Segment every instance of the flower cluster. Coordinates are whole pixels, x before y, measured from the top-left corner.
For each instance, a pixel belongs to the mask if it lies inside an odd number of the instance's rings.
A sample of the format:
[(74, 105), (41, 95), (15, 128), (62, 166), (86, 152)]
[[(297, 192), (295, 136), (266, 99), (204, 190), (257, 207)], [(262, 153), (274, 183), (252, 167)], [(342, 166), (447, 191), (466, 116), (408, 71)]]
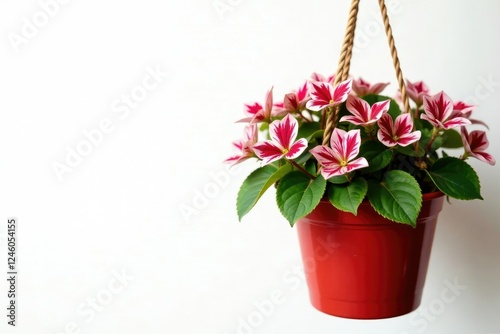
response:
[[(423, 82), (406, 82), (407, 94), (414, 103), (411, 112), (402, 111), (395, 99), (379, 94), (390, 84), (386, 83), (371, 84), (363, 79), (348, 79), (334, 86), (335, 78), (314, 73), (310, 79), (288, 94), (279, 102), (273, 102), (273, 87), (267, 92), (263, 104), (256, 102), (245, 105), (246, 117), (237, 122), (247, 123), (243, 138), (232, 143), (239, 152), (225, 161), (234, 165), (251, 158), (261, 161), (261, 165), (245, 181), (239, 192), (237, 207), (240, 218), (249, 211), (270, 185), (277, 184), (277, 201), (281, 211), (291, 224), (311, 211), (323, 199), (328, 198), (335, 207), (355, 214), (359, 204), (367, 198), (378, 213), (397, 222), (414, 225), (419, 212), (423, 193), (440, 191), (452, 198), (465, 199), (480, 198), (479, 181), (472, 167), (465, 162), (470, 156), (494, 166), (496, 160), (485, 151), (489, 145), (485, 130), (467, 130), (472, 124), (487, 127), (483, 122), (470, 118), (476, 106), (453, 100), (443, 91), (433, 95)], [(333, 113), (336, 122), (327, 145), (322, 144), (328, 116)], [(448, 155), (443, 149), (463, 147), (463, 154), (456, 158)], [(404, 202), (415, 201), (414, 210), (406, 208)], [(402, 194), (392, 200), (384, 191)], [(349, 195), (349, 203), (339, 199), (343, 193)], [(398, 214), (398, 208), (406, 214)], [(391, 207), (393, 212), (383, 208)]]

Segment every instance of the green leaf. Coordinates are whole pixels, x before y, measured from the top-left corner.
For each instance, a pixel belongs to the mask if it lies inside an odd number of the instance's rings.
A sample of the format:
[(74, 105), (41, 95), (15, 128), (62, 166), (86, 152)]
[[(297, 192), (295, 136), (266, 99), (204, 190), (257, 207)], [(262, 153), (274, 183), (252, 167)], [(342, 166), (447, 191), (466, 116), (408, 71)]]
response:
[(312, 160), (307, 160), (304, 166), (304, 167), (310, 174), (315, 175), (316, 175), (317, 171), (317, 165), (316, 161), (311, 159)]
[(453, 129), (448, 129), (443, 132), (442, 136), (443, 140), (442, 145), (443, 148), (459, 148), (463, 147), (463, 144), (461, 136), (459, 132)]
[(427, 172), (430, 177), (439, 190), (446, 194), (447, 196), (463, 200), (482, 199), (480, 192), (480, 185), (478, 176), (471, 166), (464, 161), (454, 157), (445, 157), (436, 161)]
[(396, 150), (400, 153), (408, 156), (417, 157), (421, 157), (425, 155), (425, 151), (424, 147), (420, 143), (416, 149), (413, 145), (409, 145), (404, 147), (398, 146), (397, 145)]
[(329, 199), (333, 206), (340, 210), (353, 213), (355, 215), (357, 215), (357, 210), (359, 206), (363, 200), (366, 194), (368, 189), (368, 185), (365, 179), (361, 177), (358, 177), (353, 180), (349, 184), (341, 186), (334, 186), (330, 187), (328, 191), (328, 195)]
[(327, 181), (333, 184), (343, 184), (348, 182), (349, 180), (346, 173), (346, 175), (336, 176), (332, 176), (334, 177), (328, 178), (328, 180)]
[(308, 139), (315, 133), (320, 130), (320, 123), (318, 122), (305, 122), (300, 126), (298, 131), (297, 138), (304, 138)]
[(367, 159), (369, 166), (362, 169), (362, 172), (373, 172), (381, 169), (387, 166), (391, 162), (392, 156), (392, 152), (380, 142), (372, 140), (363, 143), (360, 147), (360, 156), (364, 157)]
[(298, 219), (302, 218), (311, 212), (318, 204), (323, 196), (326, 185), (326, 181), (321, 175), (313, 180), (303, 173), (299, 171), (296, 171), (289, 173), (281, 179), (278, 185), (276, 193), (276, 198), (278, 206), (282, 214), (289, 222), (292, 227)]
[(422, 205), (422, 196), (420, 188), (414, 177), (404, 171), (396, 170), (385, 172), (381, 183), (374, 182), (370, 182), (368, 192), (368, 198), (374, 210), (384, 217), (393, 221), (410, 225), (416, 228), (416, 221)]
[(251, 173), (245, 180), (240, 188), (237, 198), (237, 213), (240, 221), (255, 205), (268, 188), (292, 170), (292, 166), (288, 163), (278, 169), (277, 167), (271, 165), (267, 165), (260, 168)]

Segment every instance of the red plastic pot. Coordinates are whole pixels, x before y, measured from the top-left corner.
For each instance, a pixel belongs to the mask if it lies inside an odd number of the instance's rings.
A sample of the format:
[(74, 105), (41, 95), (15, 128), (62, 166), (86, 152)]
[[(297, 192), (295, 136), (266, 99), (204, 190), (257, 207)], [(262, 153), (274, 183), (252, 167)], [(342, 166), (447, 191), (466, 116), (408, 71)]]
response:
[(416, 228), (390, 221), (377, 214), (368, 202), (363, 202), (359, 207), (357, 216), (336, 209), (327, 201), (322, 201), (312, 213), (297, 222), (297, 226), (302, 255), (311, 302), (314, 307), (327, 314), (348, 318), (363, 319), (378, 319), (398, 316), (411, 312), (419, 306), (428, 266), (433, 238), (438, 215), (443, 205), (444, 195), (439, 192), (424, 195), (423, 203)]

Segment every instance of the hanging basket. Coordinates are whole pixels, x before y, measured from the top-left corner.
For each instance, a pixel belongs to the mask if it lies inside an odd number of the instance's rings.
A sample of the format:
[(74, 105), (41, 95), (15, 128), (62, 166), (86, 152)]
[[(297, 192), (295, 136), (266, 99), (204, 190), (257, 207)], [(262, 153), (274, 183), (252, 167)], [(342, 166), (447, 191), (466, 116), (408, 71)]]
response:
[[(366, 200), (359, 207), (357, 215), (337, 209), (325, 198), (312, 212), (298, 221), (297, 227), (310, 297), (313, 306), (324, 313), (341, 317), (360, 319), (378, 319), (399, 316), (415, 310), (420, 304), (431, 251), (433, 238), (438, 215), (442, 208), (444, 196), (441, 192), (424, 194), (422, 209), (417, 220), (416, 229), (408, 225), (397, 224), (379, 215)], [(337, 73), (335, 79), (335, 86), (348, 78), (359, 0), (353, 0)], [(411, 112), (384, 0), (379, 2), (402, 98), (406, 112)], [(339, 106), (329, 114), (323, 138), (323, 145), (329, 145), (332, 131), (337, 126)]]
[[(261, 164), (244, 181), (238, 193), (236, 208), (240, 221), (273, 184), (276, 188), (276, 204), (291, 226), (297, 226), (312, 305), (325, 313), (348, 318), (374, 319), (398, 316), (412, 311), (420, 305), (436, 222), (445, 197), (463, 200), (481, 199), (479, 176), (465, 160), (472, 156), (494, 166), (496, 160), (484, 150), (489, 146), (485, 131), (475, 130), (469, 133), (465, 126), (485, 123), (469, 118), (474, 107), (459, 101), (453, 101), (442, 91), (432, 96), (421, 81), (418, 90), (409, 82), (405, 85), (384, 0), (378, 0), (399, 87), (402, 108), (394, 99), (379, 94), (387, 84), (363, 85), (363, 80), (348, 79), (359, 1), (352, 0), (346, 32), (335, 79), (315, 74), (298, 89), (287, 94), (281, 102), (274, 102), (272, 88), (267, 92), (264, 103), (245, 104), (246, 117), (238, 121), (247, 123), (243, 138), (232, 143), (240, 151), (225, 161), (234, 165), (249, 159), (257, 159)], [(440, 149), (464, 147), (461, 156), (455, 157)], [(416, 105), (410, 108), (407, 92)]]

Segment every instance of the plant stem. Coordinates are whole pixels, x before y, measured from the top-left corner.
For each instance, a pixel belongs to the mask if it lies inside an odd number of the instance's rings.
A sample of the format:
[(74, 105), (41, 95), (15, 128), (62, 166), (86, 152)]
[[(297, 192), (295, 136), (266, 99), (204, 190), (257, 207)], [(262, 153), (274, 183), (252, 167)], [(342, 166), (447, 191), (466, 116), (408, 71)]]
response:
[(427, 156), (427, 155), (431, 149), (433, 143), (438, 136), (439, 134), (439, 129), (435, 127), (434, 126), (432, 133), (431, 138), (427, 146), (426, 147), (424, 155), (422, 158), (422, 160), (425, 160)]
[(287, 159), (288, 162), (301, 171), (306, 174), (306, 175), (312, 179), (315, 179), (315, 176), (310, 173), (304, 168), (298, 164), (294, 161), (293, 160), (289, 160)]

